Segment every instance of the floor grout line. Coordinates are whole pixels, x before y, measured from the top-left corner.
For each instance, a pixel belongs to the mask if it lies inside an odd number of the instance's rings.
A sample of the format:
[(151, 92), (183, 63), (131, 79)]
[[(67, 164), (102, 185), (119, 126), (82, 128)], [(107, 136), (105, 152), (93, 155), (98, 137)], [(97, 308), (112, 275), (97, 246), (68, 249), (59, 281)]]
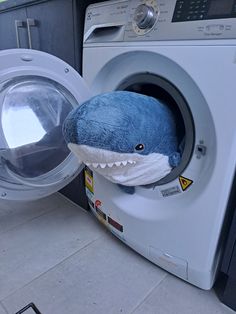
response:
[(7, 309), (4, 304), (0, 301), (0, 305), (6, 313), (6, 314), (10, 314), (9, 313)]
[[(35, 220), (48, 214), (54, 213), (53, 212), (63, 208), (63, 204), (61, 204), (56, 207), (44, 212), (37, 216), (33, 217), (30, 219), (20, 223), (13, 227), (9, 229), (2, 232), (0, 232), (0, 235), (2, 235), (12, 231), (18, 228), (28, 224)], [(67, 202), (71, 204), (69, 205), (73, 205), (83, 211), (83, 212), (88, 214), (89, 212), (84, 209), (81, 207), (73, 203), (74, 202)], [(62, 197), (65, 198), (66, 200), (66, 197)]]
[(162, 284), (163, 281), (167, 278), (168, 274), (167, 272), (164, 277), (155, 285), (151, 288), (139, 303), (133, 308), (129, 314), (133, 314), (147, 299), (151, 294), (158, 286)]
[(51, 213), (56, 210), (57, 210), (63, 206), (61, 205), (57, 205), (59, 206), (52, 209), (48, 209), (50, 210), (44, 212), (37, 216), (35, 216), (28, 220), (25, 220), (25, 221), (18, 224), (14, 226), (9, 229), (2, 232), (0, 232), (0, 235), (2, 235), (8, 232), (10, 232), (16, 229), (33, 221), (34, 221), (34, 220)]
[(10, 297), (16, 293), (20, 290), (23, 289), (28, 286), (33, 282), (36, 280), (37, 280), (46, 274), (53, 270), (57, 267), (59, 266), (71, 258), (85, 249), (91, 245), (95, 242), (101, 239), (101, 238), (105, 236), (103, 235), (95, 239), (94, 239), (81, 248), (79, 250), (68, 256), (64, 259), (62, 260), (58, 263), (54, 265), (50, 268), (44, 272), (37, 276), (33, 279), (29, 281), (29, 282), (18, 288), (14, 291), (10, 293), (11, 294), (5, 296), (4, 298), (0, 300), (0, 303), (3, 304), (4, 300)]

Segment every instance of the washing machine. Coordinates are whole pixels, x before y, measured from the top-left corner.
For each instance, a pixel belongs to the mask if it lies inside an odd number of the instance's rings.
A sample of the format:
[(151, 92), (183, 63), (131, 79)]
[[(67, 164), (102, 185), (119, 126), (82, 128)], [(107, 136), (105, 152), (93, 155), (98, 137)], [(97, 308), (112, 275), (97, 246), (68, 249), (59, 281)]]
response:
[(228, 208), (228, 202), (235, 172), (236, 157), (235, 98), (236, 66), (236, 0), (198, 0), (193, 1), (177, 0), (125, 0), (123, 1), (109, 1), (89, 6), (86, 12), (83, 55), (83, 76), (93, 95), (114, 90), (125, 90), (152, 96), (168, 105), (175, 116), (179, 140), (179, 144), (183, 143), (182, 161), (171, 173), (161, 180), (150, 185), (137, 187), (134, 195), (126, 194), (116, 185), (97, 174), (94, 167), (86, 168), (86, 189), (91, 209), (100, 221), (125, 243), (154, 263), (175, 275), (203, 289), (210, 289), (214, 283), (221, 254), (223, 237), (222, 229)]
[(150, 185), (137, 187), (134, 195), (127, 194), (95, 172), (92, 166), (85, 168), (86, 190), (91, 210), (102, 223), (122, 241), (154, 263), (181, 278), (204, 289), (210, 289), (216, 276), (222, 245), (222, 231), (235, 170), (236, 135), (234, 113), (236, 70), (236, 1), (204, 0), (197, 1), (143, 0), (114, 0), (89, 6), (86, 12), (83, 54), (83, 78), (72, 68), (60, 59), (39, 51), (19, 49), (0, 51), (0, 198), (7, 200), (27, 200), (38, 199), (54, 193), (70, 182), (84, 167), (68, 149), (62, 135), (62, 126), (66, 116), (74, 108), (93, 96), (107, 91), (126, 90), (153, 96), (166, 103), (175, 116), (179, 140), (182, 144), (182, 161), (168, 176)]

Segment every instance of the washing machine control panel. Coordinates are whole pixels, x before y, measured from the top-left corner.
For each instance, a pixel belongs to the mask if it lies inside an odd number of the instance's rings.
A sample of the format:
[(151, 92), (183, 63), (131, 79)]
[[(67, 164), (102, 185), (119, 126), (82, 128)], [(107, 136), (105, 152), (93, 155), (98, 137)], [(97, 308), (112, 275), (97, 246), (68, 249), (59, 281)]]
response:
[(98, 3), (91, 5), (87, 8), (85, 19), (85, 26), (84, 43), (120, 42), (143, 41), (172, 40), (221, 39), (236, 39), (236, 0), (145, 0), (112, 0), (104, 2)]

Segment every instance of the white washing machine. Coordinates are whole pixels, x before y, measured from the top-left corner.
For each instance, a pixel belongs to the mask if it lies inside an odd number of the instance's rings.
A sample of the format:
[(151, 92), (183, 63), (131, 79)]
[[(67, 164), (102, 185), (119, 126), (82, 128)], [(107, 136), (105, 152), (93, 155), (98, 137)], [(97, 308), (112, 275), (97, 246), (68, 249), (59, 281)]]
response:
[(194, 1), (176, 0), (125, 0), (123, 1), (110, 1), (92, 5), (86, 11), (83, 62), (83, 77), (94, 95), (113, 90), (127, 90), (153, 96), (167, 103), (175, 115), (180, 139), (185, 137), (185, 142), (181, 164), (162, 180), (146, 187), (137, 187), (134, 195), (125, 194), (114, 184), (106, 180), (91, 169), (86, 169), (86, 188), (90, 206), (96, 216), (119, 238), (135, 250), (159, 266), (195, 285), (204, 289), (210, 289), (214, 282), (220, 257), (223, 225), (235, 171), (236, 158), (235, 97), (236, 67), (236, 0), (202, 0)]
[(153, 262), (174, 274), (204, 289), (208, 289), (213, 285), (221, 250), (221, 232), (227, 208), (235, 170), (236, 134), (234, 112), (236, 69), (236, 1), (202, 0), (194, 2), (165, 0), (133, 0), (129, 1), (110, 1), (90, 6), (86, 14), (84, 42), (83, 79), (69, 66), (59, 59), (38, 51), (20, 49), (0, 51), (0, 198), (11, 200), (27, 200), (40, 198), (53, 193), (69, 183), (83, 168), (69, 151), (62, 137), (61, 127), (68, 112), (91, 96), (105, 91), (128, 90), (153, 96), (166, 102), (175, 115), (180, 139), (185, 138), (182, 161), (167, 177), (151, 185), (137, 188), (134, 195), (125, 194), (117, 186), (98, 175), (92, 169), (86, 168), (86, 190), (91, 209), (101, 222), (105, 225), (120, 239)]

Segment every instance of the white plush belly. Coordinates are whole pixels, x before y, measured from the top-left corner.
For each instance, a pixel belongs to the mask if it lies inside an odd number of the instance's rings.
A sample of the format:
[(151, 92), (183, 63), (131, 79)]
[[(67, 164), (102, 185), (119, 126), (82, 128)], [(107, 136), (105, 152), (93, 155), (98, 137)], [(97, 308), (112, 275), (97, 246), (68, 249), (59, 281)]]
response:
[(168, 160), (168, 156), (156, 153), (152, 153), (146, 156), (135, 153), (130, 154), (113, 152), (84, 145), (78, 145), (70, 143), (67, 145), (71, 151), (77, 156), (79, 160), (83, 162), (92, 169), (105, 177), (112, 182), (128, 186), (135, 186), (149, 184), (158, 181), (167, 175), (172, 169), (169, 164)]

